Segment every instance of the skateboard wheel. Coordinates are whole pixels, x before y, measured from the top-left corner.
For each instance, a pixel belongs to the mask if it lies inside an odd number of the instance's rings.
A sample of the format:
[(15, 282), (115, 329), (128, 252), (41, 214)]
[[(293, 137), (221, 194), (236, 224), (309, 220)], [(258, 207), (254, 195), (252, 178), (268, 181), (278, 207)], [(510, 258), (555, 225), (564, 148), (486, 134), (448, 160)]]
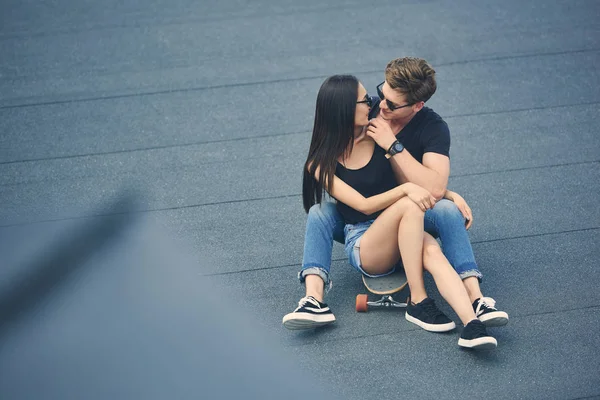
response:
[(360, 294), (356, 296), (356, 311), (359, 312), (367, 312), (368, 308), (368, 303), (367, 305), (368, 297), (366, 294)]

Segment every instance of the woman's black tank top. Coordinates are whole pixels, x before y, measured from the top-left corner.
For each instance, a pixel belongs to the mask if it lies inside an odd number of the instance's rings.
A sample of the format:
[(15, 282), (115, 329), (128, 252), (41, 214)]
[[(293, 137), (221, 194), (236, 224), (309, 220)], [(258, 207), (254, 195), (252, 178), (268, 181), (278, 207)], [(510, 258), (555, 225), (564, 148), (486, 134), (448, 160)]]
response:
[[(389, 160), (385, 158), (385, 151), (376, 144), (370, 161), (364, 167), (354, 170), (346, 168), (338, 162), (336, 168), (335, 175), (360, 193), (366, 198), (388, 191), (398, 185)], [(383, 210), (377, 212), (373, 214), (366, 215), (337, 200), (337, 208), (347, 224), (353, 224), (370, 220), (375, 219)]]

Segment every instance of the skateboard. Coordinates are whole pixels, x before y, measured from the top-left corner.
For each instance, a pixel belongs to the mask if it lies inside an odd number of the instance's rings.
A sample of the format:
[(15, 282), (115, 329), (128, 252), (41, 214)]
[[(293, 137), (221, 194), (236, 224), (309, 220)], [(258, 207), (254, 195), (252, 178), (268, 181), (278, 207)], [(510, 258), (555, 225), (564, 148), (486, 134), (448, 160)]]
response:
[(356, 312), (367, 312), (369, 307), (388, 307), (401, 308), (403, 309), (407, 307), (407, 303), (399, 302), (393, 299), (392, 294), (399, 292), (407, 286), (407, 279), (403, 269), (401, 267), (391, 274), (386, 276), (373, 278), (362, 275), (363, 284), (368, 291), (374, 294), (381, 295), (381, 299), (377, 301), (368, 301), (368, 294), (358, 294), (356, 298)]

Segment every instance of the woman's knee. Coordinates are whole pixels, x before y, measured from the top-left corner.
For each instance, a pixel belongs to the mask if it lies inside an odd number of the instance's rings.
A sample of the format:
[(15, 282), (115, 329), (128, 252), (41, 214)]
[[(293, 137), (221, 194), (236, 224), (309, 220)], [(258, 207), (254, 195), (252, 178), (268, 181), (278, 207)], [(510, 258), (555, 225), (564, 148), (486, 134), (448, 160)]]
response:
[(423, 215), (424, 213), (418, 205), (412, 201), (409, 197), (405, 196), (394, 203), (393, 206), (400, 212), (404, 215), (409, 214)]

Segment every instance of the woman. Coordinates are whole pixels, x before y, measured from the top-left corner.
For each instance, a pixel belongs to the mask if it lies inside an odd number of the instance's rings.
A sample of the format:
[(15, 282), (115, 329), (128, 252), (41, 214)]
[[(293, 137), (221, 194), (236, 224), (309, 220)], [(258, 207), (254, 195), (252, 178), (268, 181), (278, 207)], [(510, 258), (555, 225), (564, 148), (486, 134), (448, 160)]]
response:
[(350, 263), (362, 273), (371, 276), (381, 276), (391, 273), (400, 260), (405, 270), (410, 290), (410, 299), (405, 318), (429, 331), (442, 332), (454, 329), (455, 324), (437, 308), (426, 292), (423, 279), (423, 267), (431, 273), (441, 294), (455, 311), (465, 326), (459, 340), (460, 347), (487, 349), (496, 347), (496, 340), (487, 334), (485, 327), (475, 316), (466, 291), (460, 279), (443, 255), (437, 241), (423, 230), (424, 212), (435, 204), (435, 198), (426, 190), (412, 183), (398, 185), (390, 164), (385, 157), (385, 152), (365, 133), (369, 123), (370, 98), (363, 86), (354, 76), (337, 75), (329, 78), (322, 85), (318, 95), (312, 141), (304, 170), (303, 187), (304, 208), (308, 210), (313, 204), (321, 202), (324, 190), (337, 200), (337, 207), (346, 222), (345, 231), (345, 247)]

